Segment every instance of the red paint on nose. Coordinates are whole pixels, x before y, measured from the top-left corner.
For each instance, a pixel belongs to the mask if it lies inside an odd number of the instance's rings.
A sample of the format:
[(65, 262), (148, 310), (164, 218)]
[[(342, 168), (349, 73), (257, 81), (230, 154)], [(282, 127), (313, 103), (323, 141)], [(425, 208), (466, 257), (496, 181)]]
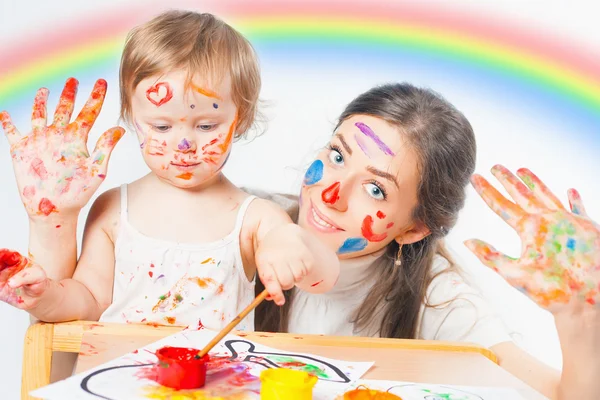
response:
[(339, 195), (340, 183), (336, 182), (329, 187), (323, 190), (322, 195), (322, 199), (325, 203), (333, 205), (334, 204), (339, 200)]

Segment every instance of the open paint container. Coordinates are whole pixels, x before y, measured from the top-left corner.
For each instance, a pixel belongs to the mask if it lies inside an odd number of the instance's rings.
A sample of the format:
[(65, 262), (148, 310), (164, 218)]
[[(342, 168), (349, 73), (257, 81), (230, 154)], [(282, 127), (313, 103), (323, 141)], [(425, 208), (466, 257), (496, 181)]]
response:
[(361, 386), (353, 390), (346, 392), (342, 397), (338, 397), (338, 400), (403, 400), (400, 397), (391, 393), (382, 391), (369, 389)]
[(158, 363), (156, 368), (157, 378), (157, 382), (161, 385), (175, 389), (194, 389), (203, 387), (206, 379), (207, 363), (210, 359), (208, 354), (201, 358), (196, 357), (200, 350), (191, 348), (173, 347), (163, 347), (156, 352)]
[(261, 384), (261, 400), (311, 400), (314, 386), (317, 382), (318, 378), (306, 372), (282, 368), (269, 369), (262, 372), (260, 376)]

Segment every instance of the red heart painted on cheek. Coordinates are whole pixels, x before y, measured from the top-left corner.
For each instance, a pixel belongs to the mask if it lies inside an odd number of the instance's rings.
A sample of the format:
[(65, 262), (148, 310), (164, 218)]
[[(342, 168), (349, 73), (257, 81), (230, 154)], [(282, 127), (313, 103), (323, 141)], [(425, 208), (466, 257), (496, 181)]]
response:
[[(158, 107), (166, 103), (171, 100), (173, 96), (173, 92), (170, 86), (167, 82), (160, 82), (150, 87), (147, 91), (146, 94), (147, 99), (153, 104)], [(165, 88), (165, 93), (161, 97), (160, 89)]]

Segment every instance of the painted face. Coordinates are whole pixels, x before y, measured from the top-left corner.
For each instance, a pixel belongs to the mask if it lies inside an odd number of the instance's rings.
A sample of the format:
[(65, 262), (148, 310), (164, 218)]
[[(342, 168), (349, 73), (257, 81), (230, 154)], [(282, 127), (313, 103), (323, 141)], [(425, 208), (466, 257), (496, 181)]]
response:
[(299, 224), (315, 233), (321, 240), (336, 250), (340, 258), (351, 258), (375, 252), (396, 239), (402, 243), (409, 243), (421, 239), (426, 229), (411, 220), (412, 211), (417, 204), (417, 190), (419, 179), (416, 154), (405, 142), (402, 135), (397, 129), (381, 119), (372, 116), (356, 115), (343, 122), (327, 146), (306, 171), (301, 197)]
[(177, 71), (168, 74), (143, 80), (137, 87), (132, 98), (132, 113), (144, 160), (153, 172), (163, 180), (182, 188), (191, 188), (200, 186), (218, 176), (228, 157), (236, 127), (236, 107), (231, 97), (231, 85), (229, 77), (224, 78), (218, 85), (204, 83), (198, 78), (190, 85), (186, 85), (186, 71)]

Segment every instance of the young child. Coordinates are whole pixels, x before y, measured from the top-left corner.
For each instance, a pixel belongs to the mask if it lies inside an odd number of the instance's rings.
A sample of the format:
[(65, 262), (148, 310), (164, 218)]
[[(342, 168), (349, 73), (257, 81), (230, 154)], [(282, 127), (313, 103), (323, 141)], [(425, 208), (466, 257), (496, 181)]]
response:
[[(282, 290), (296, 286), (312, 292), (322, 292), (331, 288), (337, 279), (339, 264), (334, 253), (308, 233), (294, 224), (285, 212), (272, 203), (248, 195), (225, 178), (221, 171), (229, 156), (233, 139), (243, 135), (253, 123), (260, 89), (259, 67), (251, 45), (236, 31), (210, 14), (169, 11), (134, 29), (127, 39), (122, 58), (120, 74), (122, 118), (136, 129), (143, 157), (152, 172), (137, 181), (102, 194), (92, 206), (85, 229), (82, 252), (72, 279), (51, 279), (74, 267), (68, 263), (58, 265), (61, 247), (36, 246), (36, 264), (15, 254), (7, 256), (13, 269), (12, 276), (3, 290), (2, 299), (47, 322), (79, 319), (118, 322), (205, 326), (214, 329), (222, 328), (253, 300), (256, 271), (276, 303), (283, 304)], [(99, 80), (85, 110), (94, 109), (87, 120), (77, 119), (69, 126), (77, 82), (69, 79), (61, 98), (54, 124), (48, 127), (36, 120), (37, 131), (20, 140), (13, 140), (13, 158), (21, 161), (15, 169), (23, 199), (34, 223), (32, 237), (42, 237), (34, 243), (47, 243), (53, 239), (43, 237), (61, 231), (63, 225), (72, 231), (85, 195), (89, 200), (91, 184), (105, 177), (106, 153), (96, 152), (92, 161), (78, 143), (78, 151), (60, 151), (49, 155), (31, 143), (45, 140), (51, 135), (37, 132), (68, 126), (72, 134), (62, 135), (63, 147), (74, 146), (66, 143), (94, 122), (106, 90), (106, 83)], [(45, 114), (47, 90), (41, 88), (34, 107), (34, 118)], [(252, 330), (254, 317), (251, 313), (240, 325), (240, 329)], [(62, 246), (73, 248), (74, 235), (62, 234)], [(4, 113), (5, 131), (15, 131)], [(52, 270), (48, 275), (41, 259), (48, 260)], [(70, 169), (82, 157), (88, 161)]]

